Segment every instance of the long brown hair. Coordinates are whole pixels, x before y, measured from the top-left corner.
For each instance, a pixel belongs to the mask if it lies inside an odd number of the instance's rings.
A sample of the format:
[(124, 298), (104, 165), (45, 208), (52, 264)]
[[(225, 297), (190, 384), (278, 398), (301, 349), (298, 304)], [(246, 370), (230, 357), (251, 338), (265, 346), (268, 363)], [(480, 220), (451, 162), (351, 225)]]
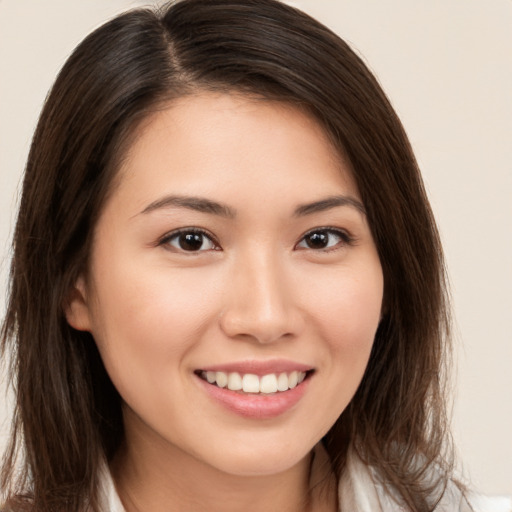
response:
[[(443, 261), (438, 234), (413, 152), (399, 120), (373, 75), (343, 40), (304, 13), (273, 0), (181, 0), (158, 11), (143, 9), (124, 13), (93, 32), (77, 48), (62, 69), (44, 106), (29, 153), (14, 240), (8, 308), (1, 335), (1, 349), (12, 354), (11, 371), (16, 397), (11, 443), (4, 459), (0, 485), (14, 510), (61, 511), (77, 512), (87, 507), (98, 512), (98, 472), (104, 458), (110, 461), (124, 436), (119, 397), (103, 366), (91, 335), (70, 328), (62, 311), (73, 283), (87, 268), (94, 227), (136, 126), (153, 110), (176, 98), (200, 90), (237, 91), (292, 104), (309, 111), (322, 125), (338, 149), (350, 160), (383, 268), (385, 284), (384, 314), (378, 329), (368, 367), (355, 397), (323, 440), (336, 472), (340, 475), (349, 444), (412, 511), (431, 511), (443, 490), (452, 463), (444, 451), (446, 434), (444, 382), (448, 348), (448, 320)], [(424, 478), (435, 465), (439, 479)]]

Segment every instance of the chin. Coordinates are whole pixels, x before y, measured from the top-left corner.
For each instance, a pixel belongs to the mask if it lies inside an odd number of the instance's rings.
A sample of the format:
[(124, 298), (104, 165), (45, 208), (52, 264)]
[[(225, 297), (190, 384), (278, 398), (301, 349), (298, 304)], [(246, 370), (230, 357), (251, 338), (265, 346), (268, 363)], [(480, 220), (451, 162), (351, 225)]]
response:
[(307, 450), (295, 448), (291, 446), (287, 446), (281, 449), (270, 446), (263, 450), (260, 446), (256, 446), (252, 449), (246, 445), (244, 450), (238, 444), (233, 444), (233, 451), (224, 450), (221, 457), (216, 457), (216, 461), (209, 464), (230, 475), (244, 477), (259, 477), (275, 475), (286, 472), (304, 461), (309, 455), (313, 447)]

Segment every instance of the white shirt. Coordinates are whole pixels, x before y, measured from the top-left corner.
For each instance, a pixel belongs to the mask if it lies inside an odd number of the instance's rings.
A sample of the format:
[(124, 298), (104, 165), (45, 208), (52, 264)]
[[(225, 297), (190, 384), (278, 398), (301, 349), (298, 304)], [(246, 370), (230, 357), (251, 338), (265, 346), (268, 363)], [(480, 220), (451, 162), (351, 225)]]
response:
[[(411, 512), (400, 506), (376, 479), (371, 469), (366, 466), (355, 453), (349, 452), (346, 466), (338, 486), (339, 510), (351, 512)], [(486, 512), (483, 510), (477, 511), (467, 500), (460, 490), (454, 483), (450, 482), (442, 498), (436, 508), (434, 512)], [(105, 468), (102, 478), (102, 512), (126, 512), (117, 493), (109, 470)], [(315, 450), (315, 457), (322, 463), (327, 455), (323, 447)]]

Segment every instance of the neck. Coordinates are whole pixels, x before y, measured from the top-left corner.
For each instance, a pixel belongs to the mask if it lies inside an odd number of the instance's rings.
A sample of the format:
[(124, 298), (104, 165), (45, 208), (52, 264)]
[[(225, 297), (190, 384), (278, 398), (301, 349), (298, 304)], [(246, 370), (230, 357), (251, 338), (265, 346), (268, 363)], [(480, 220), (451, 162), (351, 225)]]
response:
[(238, 512), (242, 510), (246, 512), (330, 512), (336, 510), (336, 486), (325, 454), (316, 457), (313, 464), (312, 453), (305, 457), (294, 466), (281, 473), (261, 476), (242, 476), (229, 474), (218, 470), (167, 443), (138, 438), (127, 433), (127, 440), (116, 456), (111, 468), (119, 495), (127, 512), (157, 512), (209, 510), (213, 512)]

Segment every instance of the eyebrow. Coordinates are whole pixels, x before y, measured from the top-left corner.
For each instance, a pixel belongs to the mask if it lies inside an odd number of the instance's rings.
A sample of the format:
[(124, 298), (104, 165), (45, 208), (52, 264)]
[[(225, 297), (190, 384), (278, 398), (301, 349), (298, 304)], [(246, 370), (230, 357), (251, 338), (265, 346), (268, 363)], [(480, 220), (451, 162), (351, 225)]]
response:
[(366, 215), (366, 211), (362, 202), (351, 196), (339, 195), (331, 196), (321, 200), (298, 206), (294, 212), (295, 216), (300, 217), (328, 210), (337, 207), (348, 206), (354, 208), (364, 215)]
[[(159, 199), (151, 203), (142, 210), (140, 214), (147, 214), (159, 209), (176, 207), (189, 209), (228, 218), (235, 218), (236, 214), (236, 210), (224, 204), (213, 201), (205, 198), (193, 196), (171, 195)], [(354, 208), (366, 216), (365, 208), (362, 203), (353, 197), (341, 195), (332, 196), (310, 203), (299, 205), (294, 212), (295, 216), (300, 217), (309, 215), (338, 207), (348, 206)]]
[(141, 214), (146, 214), (159, 209), (166, 208), (177, 207), (189, 209), (201, 212), (229, 218), (234, 218), (236, 214), (235, 210), (226, 205), (204, 198), (192, 196), (170, 195), (154, 201), (142, 210)]

